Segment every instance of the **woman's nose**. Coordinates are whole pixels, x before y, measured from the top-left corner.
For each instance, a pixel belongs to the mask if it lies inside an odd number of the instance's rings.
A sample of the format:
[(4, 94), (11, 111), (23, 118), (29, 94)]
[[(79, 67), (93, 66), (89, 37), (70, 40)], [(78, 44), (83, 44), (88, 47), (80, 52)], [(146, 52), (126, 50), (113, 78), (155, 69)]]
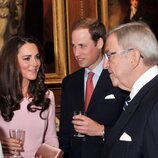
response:
[(32, 63), (33, 66), (37, 66), (38, 65), (38, 61), (39, 60), (33, 59), (31, 63)]

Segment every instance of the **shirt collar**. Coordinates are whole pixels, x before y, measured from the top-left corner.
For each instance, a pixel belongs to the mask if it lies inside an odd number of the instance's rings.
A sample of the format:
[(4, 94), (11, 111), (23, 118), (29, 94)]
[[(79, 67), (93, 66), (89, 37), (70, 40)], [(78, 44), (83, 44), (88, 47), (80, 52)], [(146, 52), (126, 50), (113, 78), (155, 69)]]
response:
[(139, 92), (141, 88), (151, 80), (157, 75), (158, 75), (158, 66), (156, 65), (147, 70), (144, 74), (140, 76), (134, 84), (131, 91), (130, 95), (131, 101), (135, 96), (138, 92)]

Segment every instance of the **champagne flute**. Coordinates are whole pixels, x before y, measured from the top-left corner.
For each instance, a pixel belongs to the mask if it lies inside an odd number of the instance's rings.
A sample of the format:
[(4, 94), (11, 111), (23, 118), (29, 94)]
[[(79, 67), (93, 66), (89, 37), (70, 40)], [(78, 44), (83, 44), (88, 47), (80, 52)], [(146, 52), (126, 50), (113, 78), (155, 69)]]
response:
[[(86, 115), (85, 111), (79, 110), (77, 111), (76, 109), (73, 113), (73, 116), (78, 115)], [(85, 135), (81, 133), (77, 133), (77, 131), (75, 135), (74, 133), (74, 137), (85, 137)]]
[(1, 140), (0, 143), (0, 158), (4, 158), (2, 149)]
[[(25, 131), (21, 129), (9, 129), (9, 132), (10, 138), (15, 139), (22, 141), (22, 145), (23, 147), (25, 136)], [(18, 153), (11, 156), (9, 157), (12, 158), (23, 158), (23, 157), (20, 152), (20, 150)]]

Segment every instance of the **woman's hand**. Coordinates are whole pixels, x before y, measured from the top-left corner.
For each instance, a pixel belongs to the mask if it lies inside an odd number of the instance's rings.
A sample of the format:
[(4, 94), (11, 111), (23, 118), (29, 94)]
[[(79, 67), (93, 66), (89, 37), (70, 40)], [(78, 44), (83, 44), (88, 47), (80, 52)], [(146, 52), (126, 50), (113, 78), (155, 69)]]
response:
[(22, 151), (22, 141), (15, 139), (9, 138), (5, 138), (1, 140), (1, 142), (4, 154), (16, 154), (20, 152), (18, 151)]

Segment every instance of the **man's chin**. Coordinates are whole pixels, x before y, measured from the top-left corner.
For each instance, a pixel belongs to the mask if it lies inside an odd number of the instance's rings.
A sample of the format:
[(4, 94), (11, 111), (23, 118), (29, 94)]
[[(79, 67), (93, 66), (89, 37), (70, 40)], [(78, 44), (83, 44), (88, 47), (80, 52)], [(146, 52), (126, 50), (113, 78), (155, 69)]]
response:
[(112, 83), (112, 84), (114, 87), (118, 87), (118, 80), (110, 76)]
[(119, 87), (117, 86), (119, 85), (114, 82), (112, 82), (112, 85), (115, 87)]
[(84, 64), (78, 63), (79, 67), (84, 68), (87, 66)]

